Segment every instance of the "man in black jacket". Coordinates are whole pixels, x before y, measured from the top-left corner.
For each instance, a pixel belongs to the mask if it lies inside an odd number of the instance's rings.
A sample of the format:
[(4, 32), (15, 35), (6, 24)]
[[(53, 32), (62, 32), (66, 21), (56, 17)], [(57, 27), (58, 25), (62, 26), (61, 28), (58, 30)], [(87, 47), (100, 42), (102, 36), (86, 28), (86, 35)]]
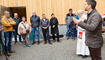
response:
[(18, 13), (14, 13), (14, 16), (13, 20), (17, 23), (15, 24), (17, 25), (13, 26), (14, 30), (13, 34), (15, 38), (15, 45), (17, 42), (17, 36), (19, 36), (19, 40), (21, 44), (22, 42), (22, 40), (20, 35), (18, 35), (18, 26), (21, 21), (22, 20), (18, 17)]
[(52, 44), (50, 40), (49, 31), (49, 25), (50, 23), (48, 19), (47, 19), (45, 14), (42, 14), (42, 18), (41, 22), (40, 22), (43, 34), (44, 38), (44, 42), (46, 45), (48, 39), (48, 43), (51, 44)]
[(38, 44), (40, 44), (40, 40), (39, 31), (40, 19), (40, 17), (35, 14), (37, 13), (33, 12), (32, 14), (33, 14), (30, 19), (32, 29), (33, 35), (33, 43), (31, 44), (35, 44), (36, 43), (35, 40), (35, 36), (37, 36), (38, 42), (37, 40)]

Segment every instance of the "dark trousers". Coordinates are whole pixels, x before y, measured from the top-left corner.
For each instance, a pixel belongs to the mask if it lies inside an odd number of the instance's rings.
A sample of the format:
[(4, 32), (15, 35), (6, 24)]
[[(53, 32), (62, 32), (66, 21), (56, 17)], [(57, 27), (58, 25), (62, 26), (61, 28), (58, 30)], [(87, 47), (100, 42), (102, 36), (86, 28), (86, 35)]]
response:
[(71, 28), (71, 38), (74, 39), (75, 39), (77, 35), (77, 31), (76, 28)]
[(102, 60), (101, 53), (101, 48), (93, 48), (89, 47), (90, 53), (90, 57), (91, 55), (92, 60)]
[(56, 33), (58, 34), (52, 34), (53, 40), (55, 40), (55, 35), (57, 36), (57, 41), (59, 41), (59, 33)]
[(48, 27), (47, 29), (43, 29), (42, 27), (43, 37), (44, 35), (44, 40), (46, 43), (48, 39), (48, 42), (50, 42), (49, 31)]
[(19, 42), (22, 42), (21, 35), (18, 35), (17, 31), (15, 30), (13, 33), (13, 34), (15, 38), (15, 43), (17, 43), (17, 36), (19, 36)]
[(29, 38), (29, 34), (24, 34), (20, 35), (22, 36), (24, 44), (30, 44)]
[(10, 51), (11, 50), (12, 38), (12, 32), (4, 32), (5, 40), (5, 48), (6, 52)]

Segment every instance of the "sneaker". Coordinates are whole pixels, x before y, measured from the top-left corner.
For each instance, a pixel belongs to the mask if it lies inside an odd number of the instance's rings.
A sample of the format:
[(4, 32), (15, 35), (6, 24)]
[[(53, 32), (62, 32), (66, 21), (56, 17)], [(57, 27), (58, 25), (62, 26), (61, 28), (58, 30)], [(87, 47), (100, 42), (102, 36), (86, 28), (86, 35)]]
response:
[(25, 47), (28, 45), (24, 44), (24, 48)]
[(31, 47), (31, 45), (29, 44), (27, 44), (27, 47)]
[(33, 42), (32, 45), (33, 45), (37, 42)]

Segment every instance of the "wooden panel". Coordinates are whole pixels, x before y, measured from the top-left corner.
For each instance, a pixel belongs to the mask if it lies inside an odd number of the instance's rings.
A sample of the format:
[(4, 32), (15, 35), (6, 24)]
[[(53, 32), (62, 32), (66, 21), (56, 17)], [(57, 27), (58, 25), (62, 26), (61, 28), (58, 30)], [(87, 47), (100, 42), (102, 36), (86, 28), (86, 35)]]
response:
[[(13, 7), (17, 7), (26, 6), (27, 15), (28, 19), (28, 23), (31, 15), (32, 15), (32, 11), (35, 11), (37, 14), (38, 15), (42, 18), (42, 15), (44, 12), (49, 20), (51, 17), (51, 13), (54, 13), (55, 15), (58, 19), (60, 24), (65, 24), (65, 16), (68, 12), (69, 8), (73, 8), (74, 11), (76, 11), (80, 9), (83, 9), (84, 11), (84, 1), (86, 0), (77, 0), (79, 1), (75, 0), (10, 0), (12, 1), (8, 0), (0, 0), (0, 2), (3, 2), (1, 3), (0, 4), (4, 5), (2, 6)], [(104, 8), (105, 4), (105, 0), (96, 0), (97, 2), (97, 10), (102, 14), (104, 14), (105, 12), (104, 13), (105, 10), (105, 6)]]
[(105, 15), (105, 0), (96, 0), (97, 2), (97, 9), (99, 12), (100, 13), (103, 15), (104, 13)]

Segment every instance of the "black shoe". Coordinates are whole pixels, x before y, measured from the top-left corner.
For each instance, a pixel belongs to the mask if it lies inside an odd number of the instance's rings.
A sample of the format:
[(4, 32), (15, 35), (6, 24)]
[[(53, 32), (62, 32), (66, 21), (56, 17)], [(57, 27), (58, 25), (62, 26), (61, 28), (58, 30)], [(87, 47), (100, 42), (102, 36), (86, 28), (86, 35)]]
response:
[(57, 40), (57, 42), (60, 42), (60, 40)]
[(37, 42), (33, 42), (32, 45), (33, 45)]
[(74, 40), (76, 40), (75, 37)]
[(44, 44), (47, 44), (47, 42), (44, 42)]
[(10, 51), (8, 52), (10, 53), (14, 53), (16, 52), (12, 50)]
[(17, 43), (18, 42), (13, 43), (16, 45)]
[(52, 45), (52, 43), (50, 42), (48, 43)]
[(69, 38), (66, 39), (69, 40)]
[(82, 56), (80, 53), (78, 56)]
[(85, 55), (83, 56), (81, 57), (83, 58), (85, 58), (89, 57)]
[(40, 42), (40, 41), (38, 41), (37, 43), (39, 46)]
[(53, 40), (53, 42), (56, 42), (56, 40)]

